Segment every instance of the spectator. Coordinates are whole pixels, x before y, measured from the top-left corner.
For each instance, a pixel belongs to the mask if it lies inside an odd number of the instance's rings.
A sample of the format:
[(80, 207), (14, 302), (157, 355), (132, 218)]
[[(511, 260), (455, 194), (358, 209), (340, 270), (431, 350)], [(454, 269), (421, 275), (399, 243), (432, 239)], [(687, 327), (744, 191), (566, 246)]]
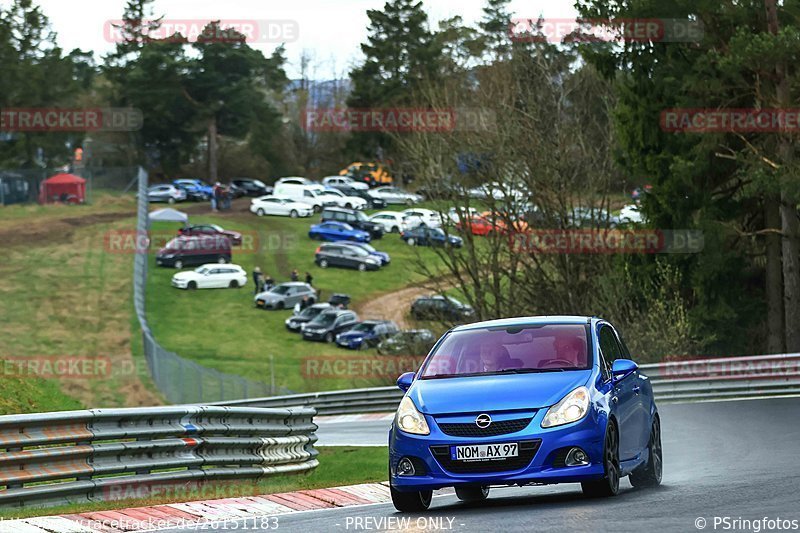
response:
[(307, 308), (311, 305), (311, 303), (308, 296), (304, 295), (302, 300), (300, 304), (300, 311), (301, 311)]
[(292, 282), (296, 282), (299, 281), (299, 274), (297, 270), (298, 269), (293, 269), (291, 273), (291, 280)]
[(266, 291), (271, 289), (274, 285), (274, 279), (268, 274), (267, 273), (264, 277), (263, 284), (263, 290)]
[(229, 187), (224, 187), (224, 207), (227, 211), (231, 208), (231, 200), (232, 194)]
[(223, 189), (220, 182), (216, 182), (214, 188), (214, 196), (217, 210), (221, 209), (222, 207), (223, 193), (224, 195)]
[(212, 188), (212, 192), (210, 200), (211, 202), (212, 211), (217, 211), (217, 206), (218, 188), (218, 184), (215, 184)]
[(309, 272), (306, 272), (305, 275), (305, 284), (306, 282), (309, 286), (313, 286), (313, 278)]
[(254, 289), (254, 293), (257, 294), (262, 291), (263, 283), (263, 276), (260, 267), (256, 266), (254, 269), (252, 274), (255, 287)]

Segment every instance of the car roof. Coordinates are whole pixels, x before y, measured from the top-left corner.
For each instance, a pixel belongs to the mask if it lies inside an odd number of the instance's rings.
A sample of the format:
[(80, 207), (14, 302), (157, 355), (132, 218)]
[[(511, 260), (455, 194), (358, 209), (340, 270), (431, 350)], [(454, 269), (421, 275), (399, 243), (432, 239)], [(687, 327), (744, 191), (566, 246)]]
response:
[(243, 267), (236, 264), (228, 263), (209, 263), (198, 266), (198, 268), (214, 268), (221, 267), (225, 268), (230, 267), (235, 268), (240, 270), (244, 270)]
[(455, 327), (452, 331), (461, 331), (491, 327), (504, 327), (534, 325), (563, 324), (573, 324), (580, 325), (589, 324), (594, 320), (600, 320), (595, 317), (568, 315), (550, 315), (546, 316), (534, 316), (499, 319), (473, 323)]
[(303, 282), (293, 282), (289, 281), (291, 282), (284, 282), (277, 285), (278, 286), (301, 286), (305, 287), (309, 285)]

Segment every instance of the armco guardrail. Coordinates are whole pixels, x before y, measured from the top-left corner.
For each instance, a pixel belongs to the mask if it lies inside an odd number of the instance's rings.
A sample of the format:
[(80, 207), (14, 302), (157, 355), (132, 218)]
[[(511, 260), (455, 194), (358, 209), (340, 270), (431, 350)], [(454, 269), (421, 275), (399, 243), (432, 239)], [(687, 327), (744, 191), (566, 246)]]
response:
[(217, 480), (256, 478), (272, 474), (302, 472), (316, 467), (314, 408), (283, 409), (243, 408), (211, 406), (176, 406), (149, 408), (103, 409), (20, 415), (0, 416), (0, 487), (0, 507), (43, 506), (85, 501), (118, 499), (137, 492), (142, 487), (149, 488)]
[[(761, 356), (689, 360), (640, 365), (640, 370), (651, 380), (657, 400), (663, 403), (686, 401), (695, 401), (800, 394), (800, 353)], [(316, 408), (319, 415), (334, 415), (379, 412), (389, 412), (395, 410), (403, 394), (398, 388), (392, 386), (375, 388), (323, 392), (224, 402), (229, 406), (274, 407), (307, 406)]]

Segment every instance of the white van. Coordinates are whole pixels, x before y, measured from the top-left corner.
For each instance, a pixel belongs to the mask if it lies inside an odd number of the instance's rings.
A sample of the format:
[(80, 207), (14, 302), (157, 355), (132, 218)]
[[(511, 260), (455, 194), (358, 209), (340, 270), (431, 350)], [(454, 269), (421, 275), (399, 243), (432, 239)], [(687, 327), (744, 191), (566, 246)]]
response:
[(320, 184), (311, 185), (291, 183), (281, 183), (275, 185), (273, 194), (277, 196), (285, 196), (295, 201), (304, 203), (312, 206), (315, 212), (320, 212), (324, 206), (336, 203), (327, 199), (323, 199), (320, 194), (324, 189)]

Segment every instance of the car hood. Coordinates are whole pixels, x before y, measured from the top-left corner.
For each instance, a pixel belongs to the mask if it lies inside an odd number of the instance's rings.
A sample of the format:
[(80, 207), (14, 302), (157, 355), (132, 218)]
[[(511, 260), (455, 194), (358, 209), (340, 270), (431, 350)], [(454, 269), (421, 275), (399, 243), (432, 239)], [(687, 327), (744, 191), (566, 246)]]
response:
[(586, 383), (591, 375), (591, 370), (465, 377), (423, 380), (415, 380), (408, 394), (421, 412), (432, 415), (546, 408), (555, 404), (573, 389)]
[(180, 272), (173, 275), (173, 279), (182, 280), (196, 280), (202, 278), (203, 276), (193, 271), (186, 271), (184, 272)]
[(256, 295), (254, 299), (259, 300), (263, 300), (268, 301), (284, 299), (285, 295), (281, 295), (265, 291)]
[(344, 332), (339, 334), (339, 338), (343, 340), (352, 340), (369, 337), (370, 335), (364, 332)]

